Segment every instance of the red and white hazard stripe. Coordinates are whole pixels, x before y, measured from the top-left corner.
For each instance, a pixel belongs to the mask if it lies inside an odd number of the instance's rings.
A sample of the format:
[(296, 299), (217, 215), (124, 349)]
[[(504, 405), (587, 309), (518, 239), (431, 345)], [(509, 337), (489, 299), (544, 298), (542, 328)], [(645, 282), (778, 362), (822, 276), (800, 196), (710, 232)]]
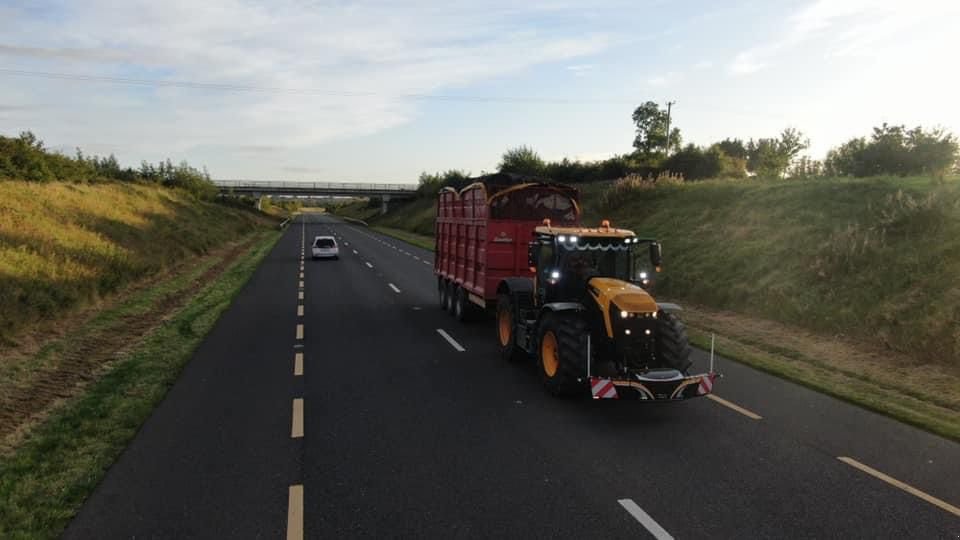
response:
[(711, 394), (713, 385), (714, 382), (715, 374), (711, 373), (701, 378), (698, 388), (698, 395), (702, 395)]
[(616, 387), (610, 379), (606, 379), (591, 377), (591, 390), (594, 399), (618, 399)]

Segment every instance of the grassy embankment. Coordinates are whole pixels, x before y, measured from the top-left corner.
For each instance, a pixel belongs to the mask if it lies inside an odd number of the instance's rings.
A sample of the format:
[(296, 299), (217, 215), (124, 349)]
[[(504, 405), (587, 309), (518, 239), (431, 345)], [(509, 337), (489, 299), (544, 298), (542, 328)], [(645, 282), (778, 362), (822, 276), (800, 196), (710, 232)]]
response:
[(180, 191), (135, 184), (32, 184), (0, 182), (0, 294), (4, 341), (0, 346), (0, 476), (0, 537), (56, 537), (172, 384), (193, 351), (278, 237), (275, 221), (248, 210), (199, 201)]
[[(757, 181), (711, 181), (662, 186), (624, 185), (610, 189), (587, 185), (584, 191), (585, 223), (594, 223), (605, 217), (620, 225), (663, 240), (666, 266), (655, 291), (658, 297), (684, 302), (693, 340), (703, 346), (716, 331), (720, 350), (738, 360), (960, 441), (960, 290), (956, 278), (960, 273), (960, 185), (954, 180), (943, 185), (927, 178), (875, 178), (871, 179), (799, 181), (780, 183)], [(396, 208), (386, 216), (371, 219), (371, 224), (427, 233), (432, 229), (432, 201), (420, 200)], [(362, 205), (358, 203), (339, 211), (349, 213)]]

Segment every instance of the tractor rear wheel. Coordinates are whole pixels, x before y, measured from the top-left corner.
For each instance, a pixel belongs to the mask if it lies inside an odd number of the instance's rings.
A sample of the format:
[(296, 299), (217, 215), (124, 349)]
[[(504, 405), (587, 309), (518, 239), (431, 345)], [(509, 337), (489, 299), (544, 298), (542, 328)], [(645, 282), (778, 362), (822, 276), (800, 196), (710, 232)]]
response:
[(679, 318), (672, 314), (661, 311), (658, 313), (657, 324), (656, 355), (662, 366), (672, 368), (686, 374), (693, 362), (689, 359), (692, 352), (684, 324)]
[(548, 313), (541, 322), (538, 338), (538, 363), (543, 382), (548, 391), (555, 395), (571, 395), (582, 393), (588, 384), (586, 379), (587, 334), (588, 330), (586, 323), (578, 313), (572, 312)]
[(511, 300), (511, 296), (507, 294), (499, 294), (497, 302), (497, 335), (502, 359), (512, 362), (516, 362), (524, 359), (528, 355), (516, 344), (516, 338), (518, 319), (517, 309)]

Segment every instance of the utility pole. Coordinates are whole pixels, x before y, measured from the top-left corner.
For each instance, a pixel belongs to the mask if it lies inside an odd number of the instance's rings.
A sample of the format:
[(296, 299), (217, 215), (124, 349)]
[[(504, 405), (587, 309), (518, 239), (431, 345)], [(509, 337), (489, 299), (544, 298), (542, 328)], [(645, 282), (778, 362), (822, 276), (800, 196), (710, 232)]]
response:
[(672, 106), (677, 102), (673, 101), (668, 101), (667, 104), (667, 114), (666, 137), (666, 145), (665, 152), (667, 156), (669, 156), (670, 146), (670, 134), (671, 112)]

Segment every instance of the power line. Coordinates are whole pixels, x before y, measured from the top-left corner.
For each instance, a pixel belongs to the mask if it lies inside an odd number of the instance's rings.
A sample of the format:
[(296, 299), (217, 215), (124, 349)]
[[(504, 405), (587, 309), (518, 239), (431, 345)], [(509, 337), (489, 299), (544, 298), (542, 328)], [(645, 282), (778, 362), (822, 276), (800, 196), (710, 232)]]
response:
[(412, 93), (387, 94), (383, 93), (358, 91), (337, 91), (308, 88), (293, 88), (168, 80), (130, 78), (95, 75), (33, 71), (4, 68), (0, 68), (0, 74), (18, 76), (85, 82), (96, 82), (153, 87), (167, 87), (222, 91), (262, 93), (270, 93), (311, 96), (350, 97), (381, 97), (397, 99), (425, 100), (465, 102), (516, 103), (541, 104), (633, 104), (633, 100), (601, 99), (578, 99), (531, 97), (501, 97), (462, 95), (447, 95)]

